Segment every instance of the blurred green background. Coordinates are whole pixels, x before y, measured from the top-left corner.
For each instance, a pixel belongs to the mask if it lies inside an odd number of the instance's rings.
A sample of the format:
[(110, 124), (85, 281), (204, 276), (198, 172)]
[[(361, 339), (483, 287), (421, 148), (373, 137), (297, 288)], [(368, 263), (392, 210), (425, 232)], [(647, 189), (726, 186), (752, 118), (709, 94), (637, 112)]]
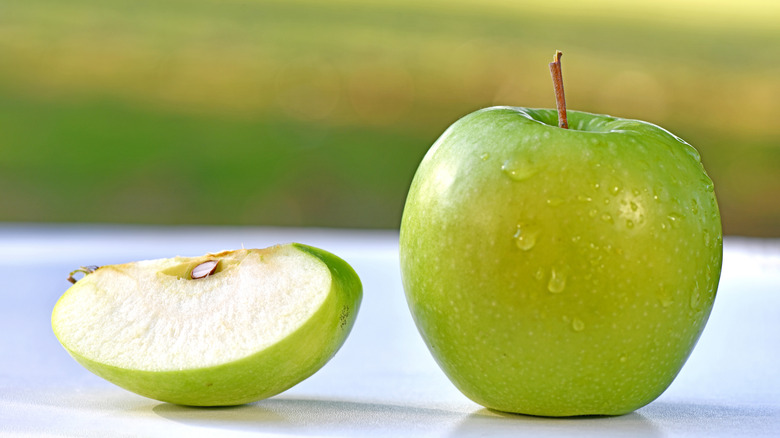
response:
[(569, 108), (646, 120), (661, 125), (697, 146), (716, 187), (726, 234), (780, 237), (780, 3), (772, 0), (711, 1), (695, 0), (617, 1), (424, 1), (72, 0), (13, 0), (0, 2), (0, 221), (271, 225), (382, 228), (397, 228), (408, 186), (420, 159), (439, 134), (459, 117), (478, 108), (498, 104), (553, 108), (553, 94), (547, 65), (556, 49), (561, 49)]

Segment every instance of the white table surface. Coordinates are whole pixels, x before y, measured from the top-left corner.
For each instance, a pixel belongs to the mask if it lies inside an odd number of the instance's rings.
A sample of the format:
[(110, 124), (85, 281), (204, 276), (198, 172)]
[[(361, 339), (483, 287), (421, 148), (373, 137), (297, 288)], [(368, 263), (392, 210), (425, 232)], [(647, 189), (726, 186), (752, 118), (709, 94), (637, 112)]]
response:
[[(132, 227), (87, 225), (71, 226), (0, 224), (0, 435), (5, 436), (274, 436), (600, 436), (780, 436), (780, 240), (726, 238), (723, 274), (713, 313), (696, 349), (674, 383), (659, 399), (634, 413), (618, 417), (553, 419), (501, 414), (486, 410), (461, 395), (440, 371), (418, 335), (406, 305), (400, 279), (397, 251), (397, 232), (256, 228)], [(263, 247), (295, 240), (330, 250), (350, 262), (364, 281), (364, 299), (352, 333), (336, 356), (313, 376), (281, 395), (245, 406), (207, 409), (176, 406), (134, 395), (91, 374), (71, 359), (52, 334), (49, 317), (54, 303), (70, 284), (64, 281), (69, 271), (81, 265), (98, 265), (177, 255), (193, 255), (241, 247)]]

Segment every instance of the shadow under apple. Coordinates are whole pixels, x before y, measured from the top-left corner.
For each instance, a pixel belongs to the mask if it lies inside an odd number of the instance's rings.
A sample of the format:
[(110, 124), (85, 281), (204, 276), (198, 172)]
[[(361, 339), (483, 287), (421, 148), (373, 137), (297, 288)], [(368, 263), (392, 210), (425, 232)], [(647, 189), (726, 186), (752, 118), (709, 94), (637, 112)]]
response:
[(640, 413), (635, 412), (620, 416), (590, 416), (551, 418), (507, 413), (484, 408), (474, 412), (464, 419), (457, 428), (452, 431), (452, 436), (473, 436), (487, 434), (492, 437), (527, 435), (541, 437), (548, 436), (609, 437), (613, 436), (656, 437), (665, 435), (650, 420)]
[(346, 430), (357, 436), (381, 435), (392, 436), (422, 436), (438, 434), (455, 424), (462, 418), (463, 413), (441, 409), (368, 402), (304, 398), (275, 397), (246, 405), (215, 408), (188, 407), (165, 403), (155, 406), (151, 411), (168, 420), (193, 426), (284, 434), (308, 434), (343, 436)]
[(724, 436), (767, 436), (768, 431), (772, 437), (780, 430), (780, 408), (766, 404), (761, 404), (759, 399), (755, 404), (748, 405), (742, 404), (695, 403), (662, 401), (656, 401), (641, 409), (641, 413), (650, 420), (666, 434), (679, 435)]

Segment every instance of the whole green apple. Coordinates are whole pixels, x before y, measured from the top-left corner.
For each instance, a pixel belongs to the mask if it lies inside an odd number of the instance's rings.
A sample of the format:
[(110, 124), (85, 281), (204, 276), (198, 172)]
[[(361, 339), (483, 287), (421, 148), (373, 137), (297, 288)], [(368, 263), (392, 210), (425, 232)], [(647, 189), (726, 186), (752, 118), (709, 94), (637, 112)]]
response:
[(710, 314), (719, 281), (722, 257), (722, 230), (712, 183), (705, 172), (695, 148), (665, 130), (649, 123), (569, 110), (569, 129), (558, 128), (556, 110), (495, 107), (479, 110), (460, 119), (438, 139), (421, 162), (408, 193), (400, 231), (400, 261), (406, 297), (418, 329), (441, 368), (464, 395), (487, 407), (502, 411), (544, 416), (613, 415), (630, 412), (654, 400), (670, 385), (694, 347)]
[(209, 406), (242, 404), (273, 396), (304, 380), (323, 366), (343, 344), (354, 323), (362, 296), (362, 286), (357, 274), (345, 261), (326, 251), (300, 244), (287, 244), (264, 249), (243, 249), (196, 257), (176, 257), (100, 267), (76, 282), (60, 299), (53, 310), (52, 323), (55, 334), (67, 351), (88, 370), (121, 387), (150, 398), (183, 405)]

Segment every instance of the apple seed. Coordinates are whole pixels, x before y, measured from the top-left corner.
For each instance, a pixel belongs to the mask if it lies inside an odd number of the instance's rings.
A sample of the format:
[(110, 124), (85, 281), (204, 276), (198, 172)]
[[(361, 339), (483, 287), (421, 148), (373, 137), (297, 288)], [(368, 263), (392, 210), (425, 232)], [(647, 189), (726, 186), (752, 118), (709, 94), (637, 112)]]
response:
[(198, 265), (192, 269), (191, 274), (191, 279), (201, 279), (212, 275), (215, 271), (218, 264), (218, 260), (208, 260)]

